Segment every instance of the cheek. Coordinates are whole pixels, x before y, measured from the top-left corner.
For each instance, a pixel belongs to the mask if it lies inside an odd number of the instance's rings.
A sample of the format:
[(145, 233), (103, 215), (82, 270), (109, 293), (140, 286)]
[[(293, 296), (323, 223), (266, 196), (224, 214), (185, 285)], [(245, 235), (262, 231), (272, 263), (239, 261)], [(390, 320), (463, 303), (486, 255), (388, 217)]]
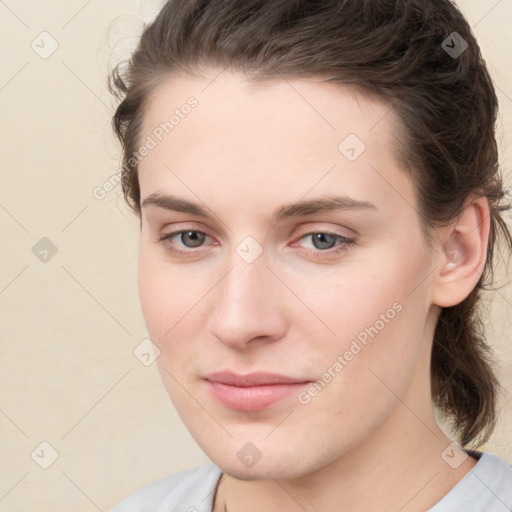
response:
[(423, 330), (428, 310), (426, 287), (418, 285), (424, 277), (428, 265), (420, 249), (414, 254), (409, 252), (407, 259), (393, 247), (374, 252), (374, 256), (334, 267), (323, 273), (309, 276), (290, 276), (291, 286), (299, 297), (304, 297), (309, 310), (296, 317), (302, 319), (302, 330), (314, 325), (317, 333), (315, 346), (309, 346), (309, 350), (316, 352), (316, 361), (328, 366), (340, 355), (352, 365), (351, 361), (356, 359), (367, 367), (372, 365), (393, 367), (399, 364), (400, 358), (391, 358), (390, 355), (400, 353), (403, 361), (416, 357), (424, 335)]
[(194, 308), (198, 305), (206, 289), (199, 276), (184, 271), (184, 266), (170, 264), (165, 258), (152, 248), (141, 246), (139, 253), (138, 270), (138, 289), (141, 306), (148, 330), (153, 341), (159, 345), (163, 345), (165, 340), (178, 331), (182, 321), (186, 318), (188, 327), (193, 316)]
[(393, 303), (403, 300), (401, 280), (405, 277), (402, 272), (389, 267), (384, 267), (379, 263), (372, 265), (372, 261), (362, 261), (340, 265), (314, 272), (307, 272), (286, 275), (285, 279), (297, 296), (302, 299), (303, 304), (295, 300), (296, 318), (298, 324), (316, 322), (318, 330), (318, 337), (329, 344), (335, 340), (349, 340), (369, 326), (380, 320), (380, 315), (391, 309), (390, 315), (394, 317)]

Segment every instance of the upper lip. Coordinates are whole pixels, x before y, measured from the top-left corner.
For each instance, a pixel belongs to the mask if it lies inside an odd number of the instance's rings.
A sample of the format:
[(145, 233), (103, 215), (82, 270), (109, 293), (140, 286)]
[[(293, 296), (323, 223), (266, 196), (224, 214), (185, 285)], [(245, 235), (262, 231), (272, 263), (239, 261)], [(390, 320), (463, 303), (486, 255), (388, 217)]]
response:
[(310, 382), (305, 379), (295, 378), (273, 373), (261, 372), (256, 372), (248, 374), (238, 374), (226, 371), (212, 373), (205, 377), (208, 381), (216, 382), (228, 385), (243, 387), (257, 386), (260, 385), (283, 384), (299, 383)]

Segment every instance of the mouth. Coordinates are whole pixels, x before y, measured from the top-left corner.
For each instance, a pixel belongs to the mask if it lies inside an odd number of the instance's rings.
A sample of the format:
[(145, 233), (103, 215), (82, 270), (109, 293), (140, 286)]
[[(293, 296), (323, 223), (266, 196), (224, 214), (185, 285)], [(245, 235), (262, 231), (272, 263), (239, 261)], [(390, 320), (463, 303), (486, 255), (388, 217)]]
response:
[(219, 372), (208, 375), (205, 379), (211, 396), (227, 408), (243, 411), (256, 411), (265, 409), (297, 393), (304, 387), (309, 385), (312, 381), (290, 377), (272, 373), (258, 372), (244, 375), (228, 372)]

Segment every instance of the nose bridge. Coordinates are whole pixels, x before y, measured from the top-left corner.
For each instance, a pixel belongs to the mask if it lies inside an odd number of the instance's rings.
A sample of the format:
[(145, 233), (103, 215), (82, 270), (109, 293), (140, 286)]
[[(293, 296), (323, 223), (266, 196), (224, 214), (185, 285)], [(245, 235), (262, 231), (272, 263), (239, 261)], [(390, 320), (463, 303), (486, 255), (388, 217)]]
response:
[[(209, 319), (208, 325), (210, 332), (226, 344), (242, 346), (255, 337), (264, 338), (280, 337), (285, 326), (283, 313), (278, 306), (277, 294), (278, 290), (275, 285), (275, 277), (267, 267), (266, 259), (262, 253), (254, 259), (246, 258), (246, 253), (240, 251), (240, 246), (230, 259), (230, 270), (219, 284), (212, 313)], [(247, 248), (242, 245), (242, 249)]]
[(270, 286), (268, 282), (271, 274), (267, 267), (263, 257), (258, 258), (257, 260), (249, 263), (242, 258), (236, 253), (231, 260), (230, 271), (222, 284), (222, 289), (219, 300), (224, 310), (245, 315), (250, 313), (254, 314), (258, 312), (263, 313), (264, 307), (264, 298)]

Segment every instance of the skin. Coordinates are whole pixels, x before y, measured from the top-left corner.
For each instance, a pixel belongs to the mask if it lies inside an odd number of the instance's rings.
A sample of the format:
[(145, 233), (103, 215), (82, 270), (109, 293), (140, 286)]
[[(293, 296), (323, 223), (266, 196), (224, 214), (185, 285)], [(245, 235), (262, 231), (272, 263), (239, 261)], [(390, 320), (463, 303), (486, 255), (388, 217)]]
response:
[[(455, 305), (467, 296), (482, 274), (489, 227), (486, 198), (472, 198), (458, 221), (439, 230), (430, 252), (421, 227), (413, 186), (395, 155), (400, 126), (387, 104), (343, 86), (321, 83), (320, 79), (279, 79), (251, 85), (241, 73), (211, 70), (200, 77), (176, 77), (162, 83), (148, 104), (141, 133), (141, 140), (193, 95), (199, 103), (140, 163), (139, 176), (142, 202), (153, 193), (168, 194), (197, 203), (207, 209), (210, 218), (149, 205), (142, 208), (139, 261), (139, 293), (149, 335), (161, 352), (157, 364), (172, 402), (197, 443), (225, 475), (218, 487), (214, 510), (245, 511), (424, 511), (442, 498), (476, 463), (471, 456), (453, 470), (440, 455), (451, 442), (435, 421), (430, 391), (429, 361), (434, 329), (441, 306)], [(247, 412), (229, 409), (211, 397), (203, 376), (222, 369), (244, 374), (262, 370), (317, 381), (350, 346), (354, 339), (397, 302), (402, 308), (355, 357), (306, 405), (293, 395), (261, 411)], [(375, 207), (309, 213), (274, 223), (272, 213), (283, 205), (336, 195), (372, 203)], [(351, 163), (337, 147), (350, 134), (356, 134), (367, 149)], [(249, 235), (262, 247), (262, 254), (249, 264), (235, 249)], [(309, 233), (331, 233), (354, 240), (347, 246), (334, 236), (335, 249), (318, 249)], [(179, 235), (158, 243), (159, 237), (183, 230), (207, 233), (202, 246), (188, 247), (190, 240)], [(250, 441), (263, 456), (253, 467), (246, 467), (236, 455)]]

